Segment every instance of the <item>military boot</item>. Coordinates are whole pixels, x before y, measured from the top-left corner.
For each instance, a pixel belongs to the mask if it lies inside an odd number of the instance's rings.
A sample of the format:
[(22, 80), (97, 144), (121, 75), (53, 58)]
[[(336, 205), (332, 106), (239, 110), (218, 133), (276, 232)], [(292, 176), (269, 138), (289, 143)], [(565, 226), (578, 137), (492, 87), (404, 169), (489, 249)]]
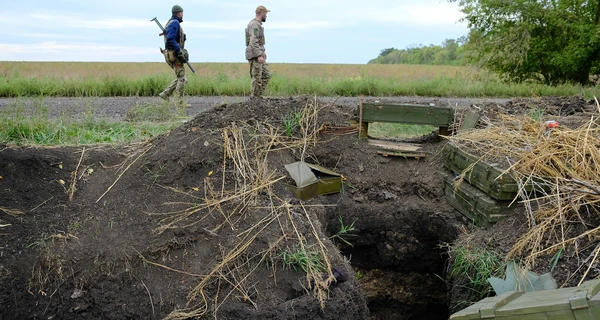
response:
[(160, 93), (159, 94), (158, 96), (164, 100), (167, 101), (169, 101), (169, 95), (165, 92), (164, 91)]

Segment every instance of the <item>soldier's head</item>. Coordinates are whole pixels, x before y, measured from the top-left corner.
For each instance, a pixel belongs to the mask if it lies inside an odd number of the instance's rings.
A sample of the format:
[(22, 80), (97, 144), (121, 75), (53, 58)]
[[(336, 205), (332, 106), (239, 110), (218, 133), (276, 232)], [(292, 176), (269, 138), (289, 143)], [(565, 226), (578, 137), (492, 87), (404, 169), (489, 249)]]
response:
[(182, 7), (178, 5), (174, 5), (172, 8), (172, 14), (178, 16), (180, 18), (184, 17), (183, 16), (183, 9)]
[(257, 7), (255, 11), (257, 19), (263, 22), (266, 22), (267, 17), (267, 13), (271, 11), (264, 6), (261, 5)]

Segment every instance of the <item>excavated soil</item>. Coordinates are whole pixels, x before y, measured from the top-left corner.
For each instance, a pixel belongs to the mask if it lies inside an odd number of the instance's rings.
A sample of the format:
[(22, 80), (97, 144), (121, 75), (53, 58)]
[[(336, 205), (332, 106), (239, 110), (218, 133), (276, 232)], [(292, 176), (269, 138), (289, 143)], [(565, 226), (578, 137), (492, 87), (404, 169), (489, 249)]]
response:
[[(174, 311), (195, 304), (203, 298), (198, 296), (190, 305), (188, 295), (215, 266), (223, 262), (225, 254), (247, 239), (248, 231), (262, 223), (268, 214), (264, 210), (273, 199), (259, 196), (242, 215), (239, 207), (223, 204), (221, 210), (206, 210), (181, 222), (178, 227), (157, 231), (171, 212), (202, 205), (204, 196), (239, 186), (231, 161), (224, 165), (223, 128), (243, 122), (261, 131), (265, 122), (283, 128), (282, 118), (312, 102), (314, 98), (294, 97), (248, 100), (220, 105), (197, 116), (171, 132), (146, 142), (127, 146), (104, 146), (37, 148), (0, 145), (0, 251), (0, 319), (163, 319)], [(233, 284), (216, 280), (206, 287), (207, 311), (204, 318), (238, 319), (447, 319), (451, 312), (449, 307), (461, 294), (446, 281), (447, 256), (441, 244), (455, 242), (468, 228), (476, 234), (475, 241), (501, 249), (524, 231), (520, 212), (485, 231), (474, 229), (465, 218), (445, 202), (442, 179), (444, 174), (439, 153), (443, 144), (435, 132), (428, 136), (411, 140), (423, 144), (429, 156), (420, 159), (382, 156), (356, 135), (321, 134), (319, 143), (307, 149), (305, 160), (336, 171), (347, 178), (340, 193), (317, 197), (305, 202), (296, 199), (287, 186), (291, 179), (284, 178), (273, 185), (273, 194), (296, 208), (305, 208), (291, 213), (297, 232), (323, 244), (333, 272), (341, 274), (329, 287), (325, 303), (321, 304), (310, 289), (303, 271), (283, 267), (276, 257), (290, 239), (283, 219), (268, 225), (245, 248), (243, 258), (225, 269), (247, 286), (231, 290)], [(590, 103), (577, 99), (552, 98), (478, 104), (479, 109), (509, 112), (529, 112), (532, 107), (558, 110), (556, 115), (578, 116), (589, 110)], [(356, 107), (326, 101), (319, 118), (336, 125), (351, 125)], [(287, 177), (284, 165), (300, 160), (300, 151), (281, 148), (270, 153), (267, 164), (277, 177)], [(341, 240), (334, 236), (340, 229), (340, 218), (346, 225), (353, 223), (355, 230)], [(557, 267), (563, 271), (575, 267), (566, 261)], [(264, 258), (265, 250), (271, 250), (271, 260)], [(233, 212), (230, 221), (221, 212)]]

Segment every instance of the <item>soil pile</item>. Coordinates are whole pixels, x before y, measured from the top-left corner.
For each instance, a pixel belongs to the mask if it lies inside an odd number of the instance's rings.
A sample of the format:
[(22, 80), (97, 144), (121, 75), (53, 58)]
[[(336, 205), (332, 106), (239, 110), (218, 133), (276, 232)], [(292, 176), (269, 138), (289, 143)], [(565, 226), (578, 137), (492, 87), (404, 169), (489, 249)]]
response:
[[(448, 315), (446, 288), (440, 277), (444, 272), (444, 252), (438, 243), (454, 241), (464, 220), (444, 200), (440, 167), (434, 155), (427, 160), (383, 157), (355, 135), (322, 134), (322, 125), (350, 126), (354, 110), (304, 97), (280, 99), (252, 99), (242, 103), (223, 105), (200, 115), (170, 133), (148, 142), (126, 147), (90, 147), (41, 149), (0, 147), (0, 213), (1, 237), (0, 275), (2, 318), (43, 319), (186, 319), (199, 317), (225, 319), (397, 319), (445, 319)], [(345, 176), (341, 194), (319, 196), (305, 202), (297, 199), (287, 186), (293, 183), (283, 166), (300, 160), (325, 166)], [(426, 137), (423, 141), (426, 151), (436, 154), (442, 144)]]

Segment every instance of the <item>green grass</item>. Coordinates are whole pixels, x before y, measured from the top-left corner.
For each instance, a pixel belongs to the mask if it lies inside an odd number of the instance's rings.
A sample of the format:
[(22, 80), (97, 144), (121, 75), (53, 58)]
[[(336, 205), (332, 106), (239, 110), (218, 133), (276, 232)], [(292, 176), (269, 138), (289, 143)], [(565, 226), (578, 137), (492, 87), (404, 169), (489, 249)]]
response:
[[(445, 97), (524, 97), (547, 96), (569, 96), (584, 94), (587, 99), (600, 95), (600, 87), (583, 87), (576, 85), (562, 85), (554, 87), (538, 84), (508, 84), (492, 78), (472, 79), (461, 76), (440, 76), (422, 79), (418, 78), (407, 80), (374, 76), (362, 77), (341, 77), (321, 76), (305, 77), (274, 74), (265, 92), (265, 96), (288, 96), (302, 94), (325, 96), (422, 96)], [(122, 96), (157, 96), (173, 78), (169, 73), (131, 79), (117, 75), (101, 78), (94, 77), (65, 79), (50, 76), (30, 78), (21, 76), (0, 77), (0, 97), (62, 96), (71, 97)], [(201, 75), (188, 76), (188, 83), (186, 87), (186, 93), (193, 96), (249, 96), (249, 76), (229, 76), (222, 73), (213, 76)]]
[(287, 136), (291, 137), (296, 129), (297, 128), (299, 127), (302, 115), (300, 111), (294, 110), (296, 111), (293, 111), (289, 114), (283, 117), (282, 120), (284, 127), (285, 132)]
[(466, 280), (469, 289), (473, 298), (473, 302), (489, 296), (493, 291), (492, 287), (488, 280), (491, 277), (502, 277), (505, 271), (506, 264), (500, 256), (489, 250), (471, 247), (470, 245), (458, 245), (450, 249), (450, 254), (454, 259), (454, 263), (450, 272), (450, 278), (459, 283)]
[(392, 123), (371, 123), (368, 130), (370, 136), (381, 138), (404, 138), (424, 136), (429, 134), (439, 129), (436, 127), (425, 125), (400, 124)]
[[(41, 99), (34, 103), (34, 109), (33, 113), (27, 113), (17, 104), (11, 106), (0, 112), (0, 143), (23, 145), (81, 145), (105, 143), (128, 143), (146, 140), (173, 129), (177, 124), (174, 113), (167, 117), (162, 109), (169, 107), (148, 108), (143, 113), (136, 108), (132, 108), (130, 118), (127, 122), (98, 118), (89, 110), (85, 117), (79, 118), (66, 114), (53, 118), (49, 113)], [(157, 119), (161, 120), (161, 122), (152, 121)]]
[(299, 247), (294, 248), (296, 249), (280, 252), (279, 258), (283, 265), (284, 269), (291, 269), (295, 271), (301, 270), (305, 272), (309, 272), (309, 270), (317, 272), (323, 272), (326, 268), (325, 261), (320, 251), (316, 250), (304, 250)]
[(348, 241), (348, 238), (357, 236), (357, 235), (353, 233), (356, 231), (355, 224), (356, 220), (355, 220), (350, 224), (345, 224), (342, 217), (341, 216), (337, 218), (340, 223), (340, 226), (338, 231), (334, 235), (330, 236), (330, 239), (336, 240), (336, 239), (350, 246), (353, 246), (352, 243)]

